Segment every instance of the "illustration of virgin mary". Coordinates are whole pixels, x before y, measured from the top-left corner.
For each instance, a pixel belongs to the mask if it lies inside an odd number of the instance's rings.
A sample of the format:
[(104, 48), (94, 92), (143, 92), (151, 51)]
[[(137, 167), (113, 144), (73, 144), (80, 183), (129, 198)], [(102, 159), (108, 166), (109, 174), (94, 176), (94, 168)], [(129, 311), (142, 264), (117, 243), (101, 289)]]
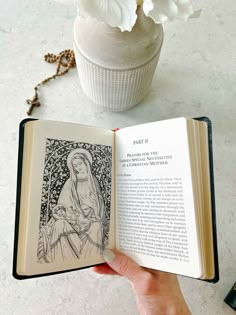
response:
[(102, 225), (104, 217), (104, 204), (103, 199), (98, 181), (91, 173), (92, 159), (90, 152), (84, 149), (79, 148), (70, 152), (67, 159), (67, 165), (70, 172), (70, 177), (66, 182), (59, 197), (58, 203), (66, 206), (68, 210), (68, 219), (71, 215), (82, 234), (82, 239), (84, 244), (82, 252), (84, 257), (85, 256), (89, 255), (101, 248), (102, 242)]
[(60, 210), (61, 215), (55, 215), (53, 210), (53, 215), (46, 226), (41, 230), (41, 234), (47, 232), (47, 247), (49, 250), (46, 256), (49, 257), (48, 261), (54, 261), (65, 260), (72, 257), (77, 258), (86, 258), (90, 256), (99, 254), (102, 248), (103, 225), (104, 217), (104, 204), (103, 199), (98, 181), (91, 171), (92, 163), (92, 157), (89, 151), (81, 148), (70, 151), (67, 160), (67, 165), (70, 172), (70, 176), (65, 183), (61, 191), (58, 201), (57, 206), (63, 207), (66, 213)]

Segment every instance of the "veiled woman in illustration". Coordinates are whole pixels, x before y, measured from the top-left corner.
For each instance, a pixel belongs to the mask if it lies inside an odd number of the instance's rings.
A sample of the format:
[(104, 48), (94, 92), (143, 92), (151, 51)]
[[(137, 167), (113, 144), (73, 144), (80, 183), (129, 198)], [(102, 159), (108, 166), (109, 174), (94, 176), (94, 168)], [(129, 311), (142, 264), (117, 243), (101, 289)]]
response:
[(44, 229), (40, 233), (47, 233), (48, 247), (50, 250), (49, 261), (55, 261), (71, 259), (85, 258), (100, 253), (102, 246), (103, 225), (104, 215), (104, 204), (99, 184), (95, 176), (91, 174), (92, 157), (88, 150), (79, 148), (70, 152), (67, 159), (67, 165), (70, 172), (70, 176), (63, 186), (57, 203), (59, 207), (64, 207), (64, 211), (57, 211), (57, 215), (55, 218), (55, 213)]

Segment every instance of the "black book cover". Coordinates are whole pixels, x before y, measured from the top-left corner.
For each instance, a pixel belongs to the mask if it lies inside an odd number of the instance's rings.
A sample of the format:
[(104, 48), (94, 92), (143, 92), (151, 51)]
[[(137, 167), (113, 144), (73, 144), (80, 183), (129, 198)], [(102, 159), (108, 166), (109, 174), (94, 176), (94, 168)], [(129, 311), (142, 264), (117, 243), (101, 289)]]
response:
[(218, 256), (217, 237), (216, 216), (215, 194), (214, 183), (214, 178), (213, 157), (213, 153), (212, 132), (212, 125), (211, 120), (207, 117), (199, 117), (197, 118), (193, 118), (196, 120), (203, 121), (207, 123), (208, 129), (208, 139), (209, 159), (210, 180), (211, 192), (211, 197), (212, 217), (213, 238), (214, 259), (215, 265), (215, 276), (213, 279), (209, 280), (203, 280), (205, 281), (215, 283), (219, 281), (219, 267)]
[(19, 126), (19, 131), (18, 152), (18, 156), (17, 177), (16, 198), (15, 224), (14, 238), (13, 259), (13, 277), (17, 279), (22, 279), (26, 277), (22, 276), (21, 276), (17, 274), (16, 270), (17, 262), (18, 242), (19, 225), (20, 213), (20, 208), (21, 188), (22, 169), (23, 161), (23, 157), (24, 137), (24, 128), (26, 123), (30, 121), (37, 120), (29, 118), (27, 119), (22, 120)]

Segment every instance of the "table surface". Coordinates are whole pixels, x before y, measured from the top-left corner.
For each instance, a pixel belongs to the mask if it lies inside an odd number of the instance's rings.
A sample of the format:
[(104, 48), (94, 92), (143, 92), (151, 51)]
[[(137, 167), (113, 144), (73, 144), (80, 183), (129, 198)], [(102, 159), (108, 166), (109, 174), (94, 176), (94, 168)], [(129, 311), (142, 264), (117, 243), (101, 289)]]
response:
[[(188, 278), (180, 277), (181, 287), (193, 314), (234, 314), (234, 311), (224, 304), (223, 299), (236, 279), (236, 175), (236, 58), (236, 9), (234, 0), (209, 0), (208, 2), (198, 1), (203, 9), (200, 19), (191, 19), (188, 23), (176, 22), (164, 24), (165, 37), (160, 59), (150, 92), (142, 102), (129, 111), (118, 113), (107, 112), (93, 104), (82, 92), (76, 70), (71, 71), (67, 76), (50, 83), (41, 90), (41, 98), (44, 105), (34, 111), (35, 118), (58, 120), (98, 126), (106, 128), (123, 127), (153, 121), (183, 116), (190, 117), (207, 116), (211, 118), (213, 126), (215, 183), (216, 194), (218, 241), (220, 268), (220, 281), (215, 285)], [(14, 227), (18, 134), (18, 122), (26, 116), (27, 106), (25, 100), (33, 95), (33, 86), (55, 72), (55, 66), (43, 62), (43, 55), (51, 51), (57, 53), (67, 48), (72, 48), (72, 31), (75, 14), (73, 7), (66, 7), (53, 1), (10, 0), (6, 3), (0, 0), (1, 7), (0, 18), (0, 90), (1, 100), (0, 111), (1, 165), (0, 188), (1, 215), (0, 226), (0, 288), (1, 314), (49, 314), (78, 314), (82, 315), (109, 314), (138, 314), (131, 287), (125, 278), (100, 276), (88, 270), (26, 281), (17, 281), (11, 276)]]

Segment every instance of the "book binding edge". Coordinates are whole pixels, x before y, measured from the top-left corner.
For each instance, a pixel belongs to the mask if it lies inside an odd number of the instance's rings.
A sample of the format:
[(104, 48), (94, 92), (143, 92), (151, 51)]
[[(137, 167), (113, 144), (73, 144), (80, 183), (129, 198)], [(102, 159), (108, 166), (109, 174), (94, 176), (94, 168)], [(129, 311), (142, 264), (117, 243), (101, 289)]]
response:
[(215, 273), (215, 277), (212, 279), (199, 279), (208, 282), (215, 283), (219, 281), (219, 265), (218, 256), (217, 237), (216, 216), (215, 194), (214, 183), (214, 178), (213, 157), (213, 152), (212, 131), (212, 125), (211, 121), (208, 117), (204, 116), (202, 117), (192, 118), (199, 121), (207, 122), (208, 134), (208, 140), (209, 146), (208, 144), (209, 156), (209, 160), (210, 180), (211, 200), (212, 212), (212, 218), (213, 238), (213, 249), (214, 253)]

